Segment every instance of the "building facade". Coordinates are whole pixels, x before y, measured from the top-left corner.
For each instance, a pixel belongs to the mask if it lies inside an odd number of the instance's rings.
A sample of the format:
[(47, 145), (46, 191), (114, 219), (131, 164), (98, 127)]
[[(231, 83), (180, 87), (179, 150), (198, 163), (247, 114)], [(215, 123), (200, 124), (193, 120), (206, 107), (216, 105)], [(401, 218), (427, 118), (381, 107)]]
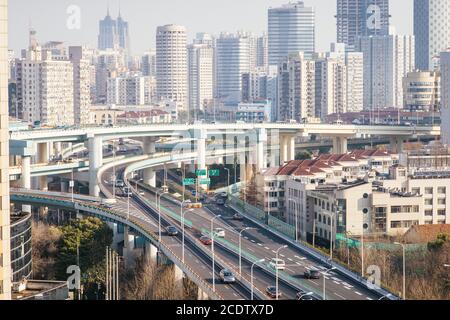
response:
[(414, 0), (414, 33), (416, 40), (415, 62), (418, 69), (422, 71), (433, 71), (436, 67), (440, 52), (445, 51), (450, 45), (450, 2), (445, 0)]
[(442, 120), (441, 129), (441, 135), (442, 143), (446, 145), (450, 145), (450, 51), (440, 53), (440, 61), (441, 83), (441, 122)]
[(183, 109), (187, 110), (188, 92), (188, 79), (187, 48), (187, 38), (185, 26), (171, 25), (157, 27), (156, 44), (156, 70), (157, 92), (157, 97), (161, 100), (168, 99), (183, 104)]
[(359, 37), (374, 35), (388, 35), (389, 31), (389, 20), (390, 16), (389, 11), (389, 0), (337, 0), (337, 42), (345, 44), (348, 51), (354, 51)]
[(301, 51), (307, 56), (312, 55), (315, 51), (315, 12), (313, 7), (307, 7), (303, 1), (298, 1), (278, 7), (268, 9), (268, 47), (269, 65), (277, 65), (290, 54)]
[(0, 10), (2, 13), (0, 17), (0, 109), (0, 194), (0, 300), (7, 300), (11, 299), (11, 277), (10, 242), (10, 219), (9, 182), (9, 176), (8, 172), (9, 166), (9, 149), (8, 114), (8, 62), (7, 58), (8, 48), (8, 0), (0, 0)]
[(409, 72), (405, 78), (403, 79), (404, 101), (403, 107), (411, 111), (429, 111), (438, 112), (440, 109), (440, 73), (431, 71), (426, 72), (422, 71), (416, 71), (414, 72)]
[(89, 123), (89, 111), (91, 103), (91, 64), (86, 53), (85, 48), (77, 46), (79, 47), (69, 47), (69, 59), (73, 67), (73, 87), (74, 119), (74, 125), (84, 125)]
[(214, 95), (214, 50), (212, 46), (208, 44), (192, 44), (188, 46), (188, 65), (189, 87), (189, 109), (192, 111), (203, 111), (212, 103)]
[(414, 57), (414, 37), (391, 34), (387, 36), (372, 36), (359, 38), (358, 47), (359, 51), (363, 52), (364, 58), (364, 107), (370, 110), (374, 110), (394, 107), (399, 109), (403, 104), (403, 79), (408, 73), (415, 70)]

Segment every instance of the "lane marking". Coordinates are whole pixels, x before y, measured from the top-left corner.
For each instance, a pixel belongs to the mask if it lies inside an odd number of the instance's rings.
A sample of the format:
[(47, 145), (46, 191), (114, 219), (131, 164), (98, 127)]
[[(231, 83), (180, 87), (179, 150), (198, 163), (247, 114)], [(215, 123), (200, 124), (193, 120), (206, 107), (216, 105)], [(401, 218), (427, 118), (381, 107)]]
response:
[(365, 298), (368, 300), (374, 300), (372, 298), (368, 297)]
[(360, 296), (362, 296), (362, 294), (356, 291), (353, 292)]
[(267, 247), (263, 247), (267, 250), (269, 250), (271, 249)]
[(339, 294), (335, 292), (334, 293), (334, 294), (344, 300), (348, 300), (346, 298)]

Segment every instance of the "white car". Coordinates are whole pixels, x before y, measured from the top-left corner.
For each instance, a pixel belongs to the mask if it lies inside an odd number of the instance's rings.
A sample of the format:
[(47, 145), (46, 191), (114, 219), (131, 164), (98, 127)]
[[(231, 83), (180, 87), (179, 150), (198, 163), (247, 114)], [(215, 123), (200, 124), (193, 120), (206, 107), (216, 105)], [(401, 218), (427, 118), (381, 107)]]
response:
[(270, 261), (269, 266), (277, 270), (285, 270), (285, 261), (281, 259), (278, 259), (274, 258)]
[(214, 236), (220, 238), (224, 238), (225, 236), (225, 230), (221, 228), (218, 228), (214, 229)]

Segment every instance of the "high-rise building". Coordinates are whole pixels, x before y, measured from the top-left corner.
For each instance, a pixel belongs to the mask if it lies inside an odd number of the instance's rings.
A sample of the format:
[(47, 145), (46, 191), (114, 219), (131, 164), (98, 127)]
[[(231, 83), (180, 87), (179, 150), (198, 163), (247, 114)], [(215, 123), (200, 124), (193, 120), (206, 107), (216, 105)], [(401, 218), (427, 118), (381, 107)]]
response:
[(450, 1), (444, 0), (414, 0), (414, 33), (416, 40), (415, 61), (417, 69), (424, 71), (428, 70), (433, 71), (438, 64), (438, 60), (439, 54), (450, 46)]
[(305, 6), (304, 1), (299, 1), (274, 8), (269, 8), (268, 13), (268, 52), (270, 65), (277, 65), (291, 53), (304, 52), (306, 57), (311, 56), (315, 51), (315, 13), (314, 8)]
[(121, 106), (128, 105), (147, 105), (153, 102), (154, 96), (154, 84), (153, 77), (148, 77), (137, 74), (128, 74), (122, 76), (108, 79), (107, 86), (107, 103), (110, 105), (117, 105)]
[(415, 69), (414, 64), (414, 36), (403, 36), (393, 34), (386, 36), (378, 36), (360, 37), (358, 45), (359, 51), (363, 52), (364, 58), (364, 108), (371, 110), (396, 107), (399, 108), (403, 106), (403, 79), (407, 74)]
[(74, 125), (75, 121), (74, 110), (74, 69), (72, 63), (68, 60), (54, 59), (51, 51), (43, 51), (35, 39), (36, 31), (30, 31), (30, 48), (25, 52), (25, 57), (17, 62), (17, 98), (18, 108), (23, 120), (29, 123), (38, 123), (52, 126), (69, 125)]
[(359, 112), (363, 110), (363, 99), (364, 95), (363, 84), (363, 53), (359, 52), (352, 52), (346, 51), (346, 46), (342, 43), (332, 43), (330, 52), (328, 56), (336, 59), (345, 65), (346, 69), (346, 81), (345, 85), (346, 89), (346, 112)]
[(277, 121), (288, 121), (293, 120), (300, 121), (305, 118), (312, 118), (316, 116), (315, 105), (315, 61), (306, 59), (303, 52), (295, 54), (290, 54), (284, 61), (279, 64), (278, 73), (278, 90)]
[(99, 50), (116, 49), (122, 49), (129, 53), (130, 48), (129, 27), (128, 22), (123, 19), (120, 12), (117, 20), (113, 19), (111, 16), (108, 8), (106, 17), (102, 20), (100, 20), (99, 25), (98, 48)]
[(73, 92), (74, 96), (73, 100), (74, 104), (74, 121), (75, 125), (84, 125), (89, 123), (89, 112), (91, 104), (91, 93), (90, 89), (91, 85), (91, 65), (86, 53), (86, 49), (79, 46), (71, 46), (69, 49), (69, 59), (73, 67), (73, 85), (74, 83)]
[(200, 110), (204, 111), (206, 107), (212, 104), (213, 98), (214, 72), (214, 50), (212, 46), (208, 44), (199, 44), (195, 43), (188, 46), (188, 59), (189, 91), (189, 110), (195, 112)]
[(149, 76), (156, 77), (156, 54), (155, 50), (152, 49), (147, 52), (142, 56), (141, 61), (141, 71), (144, 76)]
[(179, 102), (183, 104), (183, 109), (187, 109), (188, 83), (188, 78), (187, 74), (188, 70), (187, 59), (187, 38), (185, 26), (171, 25), (157, 27), (156, 44), (156, 65), (157, 95), (159, 100), (171, 100), (175, 102)]
[(218, 98), (232, 102), (240, 102), (242, 90), (242, 74), (250, 71), (250, 44), (249, 35), (246, 33), (240, 33), (234, 34), (222, 33), (216, 41), (216, 94)]
[(440, 56), (441, 87), (441, 123), (441, 135), (442, 143), (448, 146), (450, 145), (450, 50), (441, 53)]
[(409, 72), (406, 77), (403, 78), (404, 102), (403, 107), (411, 112), (416, 111), (438, 112), (440, 109), (440, 76), (439, 72), (433, 71), (415, 71), (413, 72)]
[(389, 11), (389, 0), (337, 0), (337, 43), (345, 43), (348, 51), (353, 51), (359, 37), (363, 36), (378, 35), (389, 35), (389, 20), (390, 16)]
[(7, 300), (11, 299), (11, 270), (10, 237), (10, 214), (9, 210), (10, 206), (9, 195), (9, 140), (8, 117), (8, 33), (8, 0), (0, 0), (0, 12), (3, 12), (0, 16), (0, 109), (0, 167), (0, 201), (1, 205), (0, 210), (0, 300)]
[(263, 68), (266, 70), (268, 67), (268, 37), (266, 33), (263, 34), (263, 35), (257, 38), (257, 61), (256, 66), (259, 68)]
[(339, 113), (339, 114), (347, 112), (347, 97), (346, 89), (347, 78), (346, 80), (347, 72), (344, 60), (325, 54), (316, 54), (315, 61), (315, 97), (316, 101), (315, 106), (315, 117), (325, 119), (327, 115)]

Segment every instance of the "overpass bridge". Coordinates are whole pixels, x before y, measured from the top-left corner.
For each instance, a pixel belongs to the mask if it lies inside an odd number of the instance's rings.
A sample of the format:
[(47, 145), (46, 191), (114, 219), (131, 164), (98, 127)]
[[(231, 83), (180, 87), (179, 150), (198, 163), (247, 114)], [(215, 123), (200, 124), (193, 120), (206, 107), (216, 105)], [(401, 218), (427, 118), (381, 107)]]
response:
[[(47, 163), (49, 152), (54, 149), (61, 152), (61, 142), (67, 142), (79, 145), (83, 143), (87, 144), (89, 155), (89, 175), (90, 195), (99, 196), (100, 190), (97, 177), (98, 173), (104, 162), (103, 155), (103, 141), (127, 138), (141, 139), (143, 143), (143, 152), (147, 155), (156, 154), (156, 141), (162, 138), (174, 138), (193, 141), (191, 146), (187, 151), (183, 144), (174, 148), (173, 153), (189, 153), (195, 150), (197, 154), (195, 161), (198, 169), (206, 169), (206, 152), (216, 150), (214, 144), (223, 144), (227, 154), (235, 156), (237, 148), (247, 147), (252, 150), (237, 155), (237, 162), (240, 166), (255, 165), (257, 170), (261, 170), (269, 165), (274, 166), (295, 159), (296, 137), (313, 135), (333, 138), (333, 153), (346, 153), (348, 139), (353, 138), (383, 137), (389, 140), (394, 151), (401, 152), (404, 140), (420, 136), (440, 136), (440, 127), (387, 126), (367, 125), (309, 124), (287, 123), (217, 123), (213, 124), (179, 124), (120, 126), (114, 127), (93, 127), (79, 128), (14, 131), (10, 133), (14, 154), (22, 156), (22, 161), (27, 167), (31, 156), (37, 153), (38, 163)], [(151, 181), (155, 179), (154, 172), (150, 170), (144, 170), (144, 179)]]

